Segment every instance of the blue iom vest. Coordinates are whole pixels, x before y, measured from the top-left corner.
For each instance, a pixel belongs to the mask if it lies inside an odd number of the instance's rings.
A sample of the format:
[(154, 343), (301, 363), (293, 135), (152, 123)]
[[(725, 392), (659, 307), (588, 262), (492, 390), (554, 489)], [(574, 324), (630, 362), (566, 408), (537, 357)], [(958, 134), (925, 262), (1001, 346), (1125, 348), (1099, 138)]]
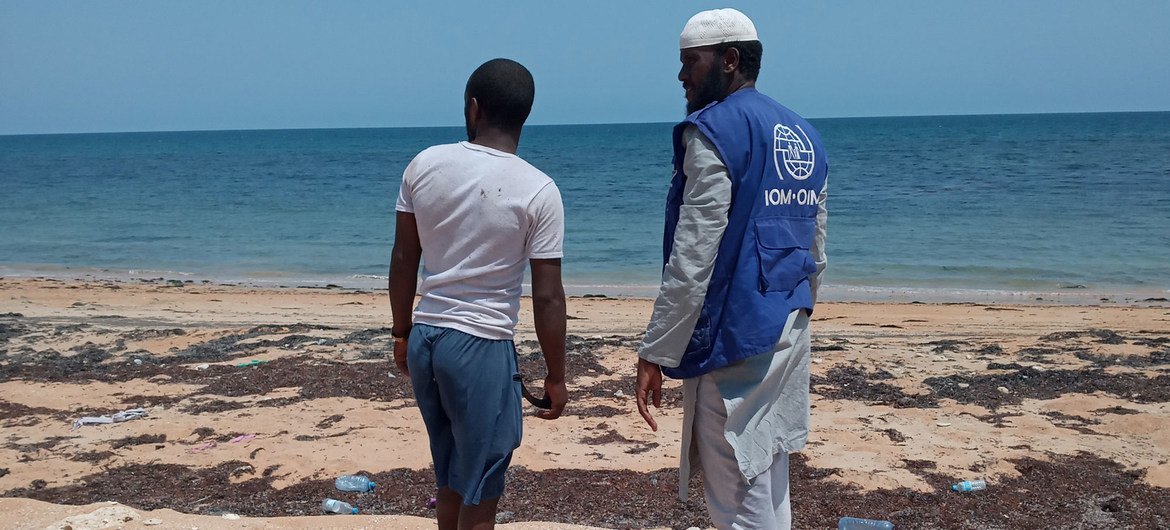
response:
[(674, 128), (674, 175), (667, 201), (664, 241), (664, 265), (671, 253), (686, 178), (681, 167), (684, 159), (683, 130), (692, 123), (711, 141), (728, 169), (733, 191), (728, 224), (722, 239), (704, 304), (687, 348), (678, 368), (663, 367), (663, 372), (673, 378), (693, 378), (748, 357), (773, 351), (789, 314), (795, 309), (814, 309), (809, 277), (817, 270), (810, 249), (815, 237), (818, 197), (826, 181), (829, 165), (818, 133), (806, 120), (753, 88), (744, 88), (694, 113)]

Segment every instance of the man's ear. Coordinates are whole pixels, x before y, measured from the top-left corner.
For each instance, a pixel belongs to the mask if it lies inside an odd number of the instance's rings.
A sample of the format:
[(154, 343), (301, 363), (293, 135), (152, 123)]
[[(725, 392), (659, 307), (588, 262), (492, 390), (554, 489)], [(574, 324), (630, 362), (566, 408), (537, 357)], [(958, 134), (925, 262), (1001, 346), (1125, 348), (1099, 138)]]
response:
[(478, 101), (475, 97), (469, 97), (465, 107), (465, 115), (468, 125), (473, 125), (478, 120), (480, 108)]
[(477, 99), (473, 97), (465, 99), (465, 124), (468, 134), (469, 141), (474, 141), (477, 133), (477, 127), (479, 115), (479, 105)]
[(738, 49), (730, 45), (724, 52), (722, 58), (722, 71), (726, 74), (730, 74), (738, 69), (740, 61), (740, 54)]

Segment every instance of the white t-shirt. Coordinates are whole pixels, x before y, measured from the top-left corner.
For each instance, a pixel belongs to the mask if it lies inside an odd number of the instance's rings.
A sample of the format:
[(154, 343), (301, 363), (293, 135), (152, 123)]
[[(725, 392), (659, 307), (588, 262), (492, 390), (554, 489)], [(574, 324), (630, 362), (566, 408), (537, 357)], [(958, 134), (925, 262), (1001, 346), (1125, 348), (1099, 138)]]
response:
[(467, 142), (430, 147), (417, 155), (405, 169), (396, 210), (415, 214), (422, 251), (421, 299), (414, 312), (414, 322), (455, 329), (487, 339), (511, 339), (514, 335), (525, 268), (529, 259), (563, 258), (564, 213), (559, 191), (552, 179), (516, 155)]

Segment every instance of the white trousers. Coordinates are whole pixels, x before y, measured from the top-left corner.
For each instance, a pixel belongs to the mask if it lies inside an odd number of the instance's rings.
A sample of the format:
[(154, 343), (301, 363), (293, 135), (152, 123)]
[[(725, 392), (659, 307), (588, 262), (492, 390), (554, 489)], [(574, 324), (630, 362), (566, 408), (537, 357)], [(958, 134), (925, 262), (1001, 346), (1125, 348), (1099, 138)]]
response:
[(717, 529), (754, 530), (791, 530), (792, 519), (789, 492), (789, 460), (787, 452), (775, 455), (771, 467), (751, 480), (746, 480), (740, 471), (734, 451), (725, 436), (726, 408), (716, 385), (710, 375), (703, 375), (698, 382), (693, 429), (695, 443), (698, 451), (708, 513)]

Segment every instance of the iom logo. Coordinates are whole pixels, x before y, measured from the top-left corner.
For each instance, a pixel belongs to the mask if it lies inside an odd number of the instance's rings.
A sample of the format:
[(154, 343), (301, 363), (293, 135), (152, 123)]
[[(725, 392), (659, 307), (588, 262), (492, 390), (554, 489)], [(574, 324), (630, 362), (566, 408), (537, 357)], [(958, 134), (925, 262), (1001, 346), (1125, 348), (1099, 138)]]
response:
[(777, 124), (774, 129), (774, 159), (778, 176), (780, 180), (784, 179), (781, 166), (796, 180), (804, 180), (811, 176), (815, 163), (815, 154), (812, 144), (807, 135), (800, 126), (796, 124), (796, 130), (791, 129), (782, 124)]

